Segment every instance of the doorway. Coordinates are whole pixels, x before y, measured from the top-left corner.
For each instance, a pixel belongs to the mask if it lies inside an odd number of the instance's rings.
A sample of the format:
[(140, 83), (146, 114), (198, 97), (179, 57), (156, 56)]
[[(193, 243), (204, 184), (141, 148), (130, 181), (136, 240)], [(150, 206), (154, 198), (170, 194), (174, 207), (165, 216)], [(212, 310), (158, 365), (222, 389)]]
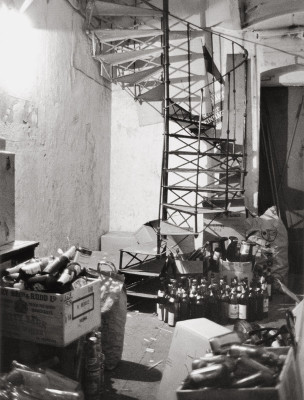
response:
[(261, 109), (260, 150), (259, 193), (258, 211), (260, 216), (266, 209), (273, 205), (277, 205), (282, 219), (288, 231), (289, 249), (289, 262), (290, 272), (304, 274), (304, 87), (276, 86), (278, 87), (261, 87)]

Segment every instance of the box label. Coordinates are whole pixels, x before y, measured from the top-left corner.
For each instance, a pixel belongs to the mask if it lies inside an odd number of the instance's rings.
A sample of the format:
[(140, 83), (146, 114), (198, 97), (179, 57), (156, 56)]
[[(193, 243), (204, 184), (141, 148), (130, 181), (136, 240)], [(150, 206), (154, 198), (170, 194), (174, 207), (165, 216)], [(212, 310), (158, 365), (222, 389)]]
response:
[(72, 305), (72, 318), (75, 319), (93, 310), (94, 308), (94, 293), (92, 293), (73, 302)]

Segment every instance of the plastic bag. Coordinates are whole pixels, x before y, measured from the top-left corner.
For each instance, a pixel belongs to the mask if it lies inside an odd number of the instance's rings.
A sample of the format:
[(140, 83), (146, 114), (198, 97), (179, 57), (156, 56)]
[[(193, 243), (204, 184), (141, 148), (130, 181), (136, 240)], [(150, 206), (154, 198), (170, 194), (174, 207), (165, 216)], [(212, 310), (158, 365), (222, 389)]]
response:
[(288, 264), (288, 236), (287, 231), (282, 221), (277, 214), (275, 206), (268, 209), (262, 216), (245, 219), (247, 227), (246, 232), (246, 238), (251, 241), (258, 243), (256, 257), (255, 266), (265, 266), (271, 270), (272, 275), (284, 282), (287, 282), (288, 272), (289, 267)]
[[(98, 264), (98, 270), (101, 282), (101, 318), (102, 322), (101, 326), (102, 340), (102, 350), (105, 356), (105, 368), (111, 370), (115, 368), (122, 357), (124, 338), (127, 310), (127, 297), (124, 282), (124, 276), (117, 274), (115, 266), (112, 263), (107, 262)], [(111, 265), (113, 270), (109, 272), (101, 270), (101, 265)]]

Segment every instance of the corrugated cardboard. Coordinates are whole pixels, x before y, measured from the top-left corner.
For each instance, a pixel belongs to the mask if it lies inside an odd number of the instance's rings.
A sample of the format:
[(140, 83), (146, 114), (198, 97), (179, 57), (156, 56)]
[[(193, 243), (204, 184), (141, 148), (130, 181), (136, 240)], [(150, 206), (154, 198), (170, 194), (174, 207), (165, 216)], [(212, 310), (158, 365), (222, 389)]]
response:
[(158, 400), (176, 400), (176, 389), (186, 376), (191, 369), (192, 360), (205, 354), (207, 350), (210, 350), (210, 346), (209, 339), (231, 332), (231, 330), (205, 318), (201, 318), (178, 322), (174, 331), (174, 334), (163, 374), (158, 395)]
[(100, 326), (101, 322), (100, 289), (100, 281), (96, 280), (82, 287), (63, 294), (38, 292), (39, 291), (19, 290), (11, 288), (0, 288), (0, 298), (1, 306), (0, 310), (1, 322), (0, 330), (4, 336), (60, 347), (65, 346), (87, 333)]

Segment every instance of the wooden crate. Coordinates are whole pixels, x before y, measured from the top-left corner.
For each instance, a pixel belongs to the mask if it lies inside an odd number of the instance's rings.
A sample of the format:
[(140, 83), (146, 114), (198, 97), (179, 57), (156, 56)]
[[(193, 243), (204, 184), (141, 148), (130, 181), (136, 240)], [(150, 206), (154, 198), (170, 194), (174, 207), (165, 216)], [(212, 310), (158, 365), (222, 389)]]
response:
[(100, 281), (96, 280), (82, 287), (63, 294), (53, 293), (48, 293), (25, 290), (18, 290), (11, 288), (4, 287), (0, 288), (0, 300), (1, 304), (0, 313), (1, 322), (0, 329), (3, 336), (59, 347), (64, 347), (95, 328), (100, 326), (101, 322), (100, 289)]
[(303, 400), (303, 396), (302, 389), (300, 384), (298, 371), (296, 366), (293, 348), (288, 348), (271, 348), (269, 350), (279, 354), (288, 354), (277, 383), (275, 387), (261, 387), (237, 389), (230, 389), (226, 388), (218, 389), (205, 388), (196, 390), (182, 390), (180, 386), (176, 391), (177, 400), (259, 400), (285, 400), (289, 399), (296, 400)]

